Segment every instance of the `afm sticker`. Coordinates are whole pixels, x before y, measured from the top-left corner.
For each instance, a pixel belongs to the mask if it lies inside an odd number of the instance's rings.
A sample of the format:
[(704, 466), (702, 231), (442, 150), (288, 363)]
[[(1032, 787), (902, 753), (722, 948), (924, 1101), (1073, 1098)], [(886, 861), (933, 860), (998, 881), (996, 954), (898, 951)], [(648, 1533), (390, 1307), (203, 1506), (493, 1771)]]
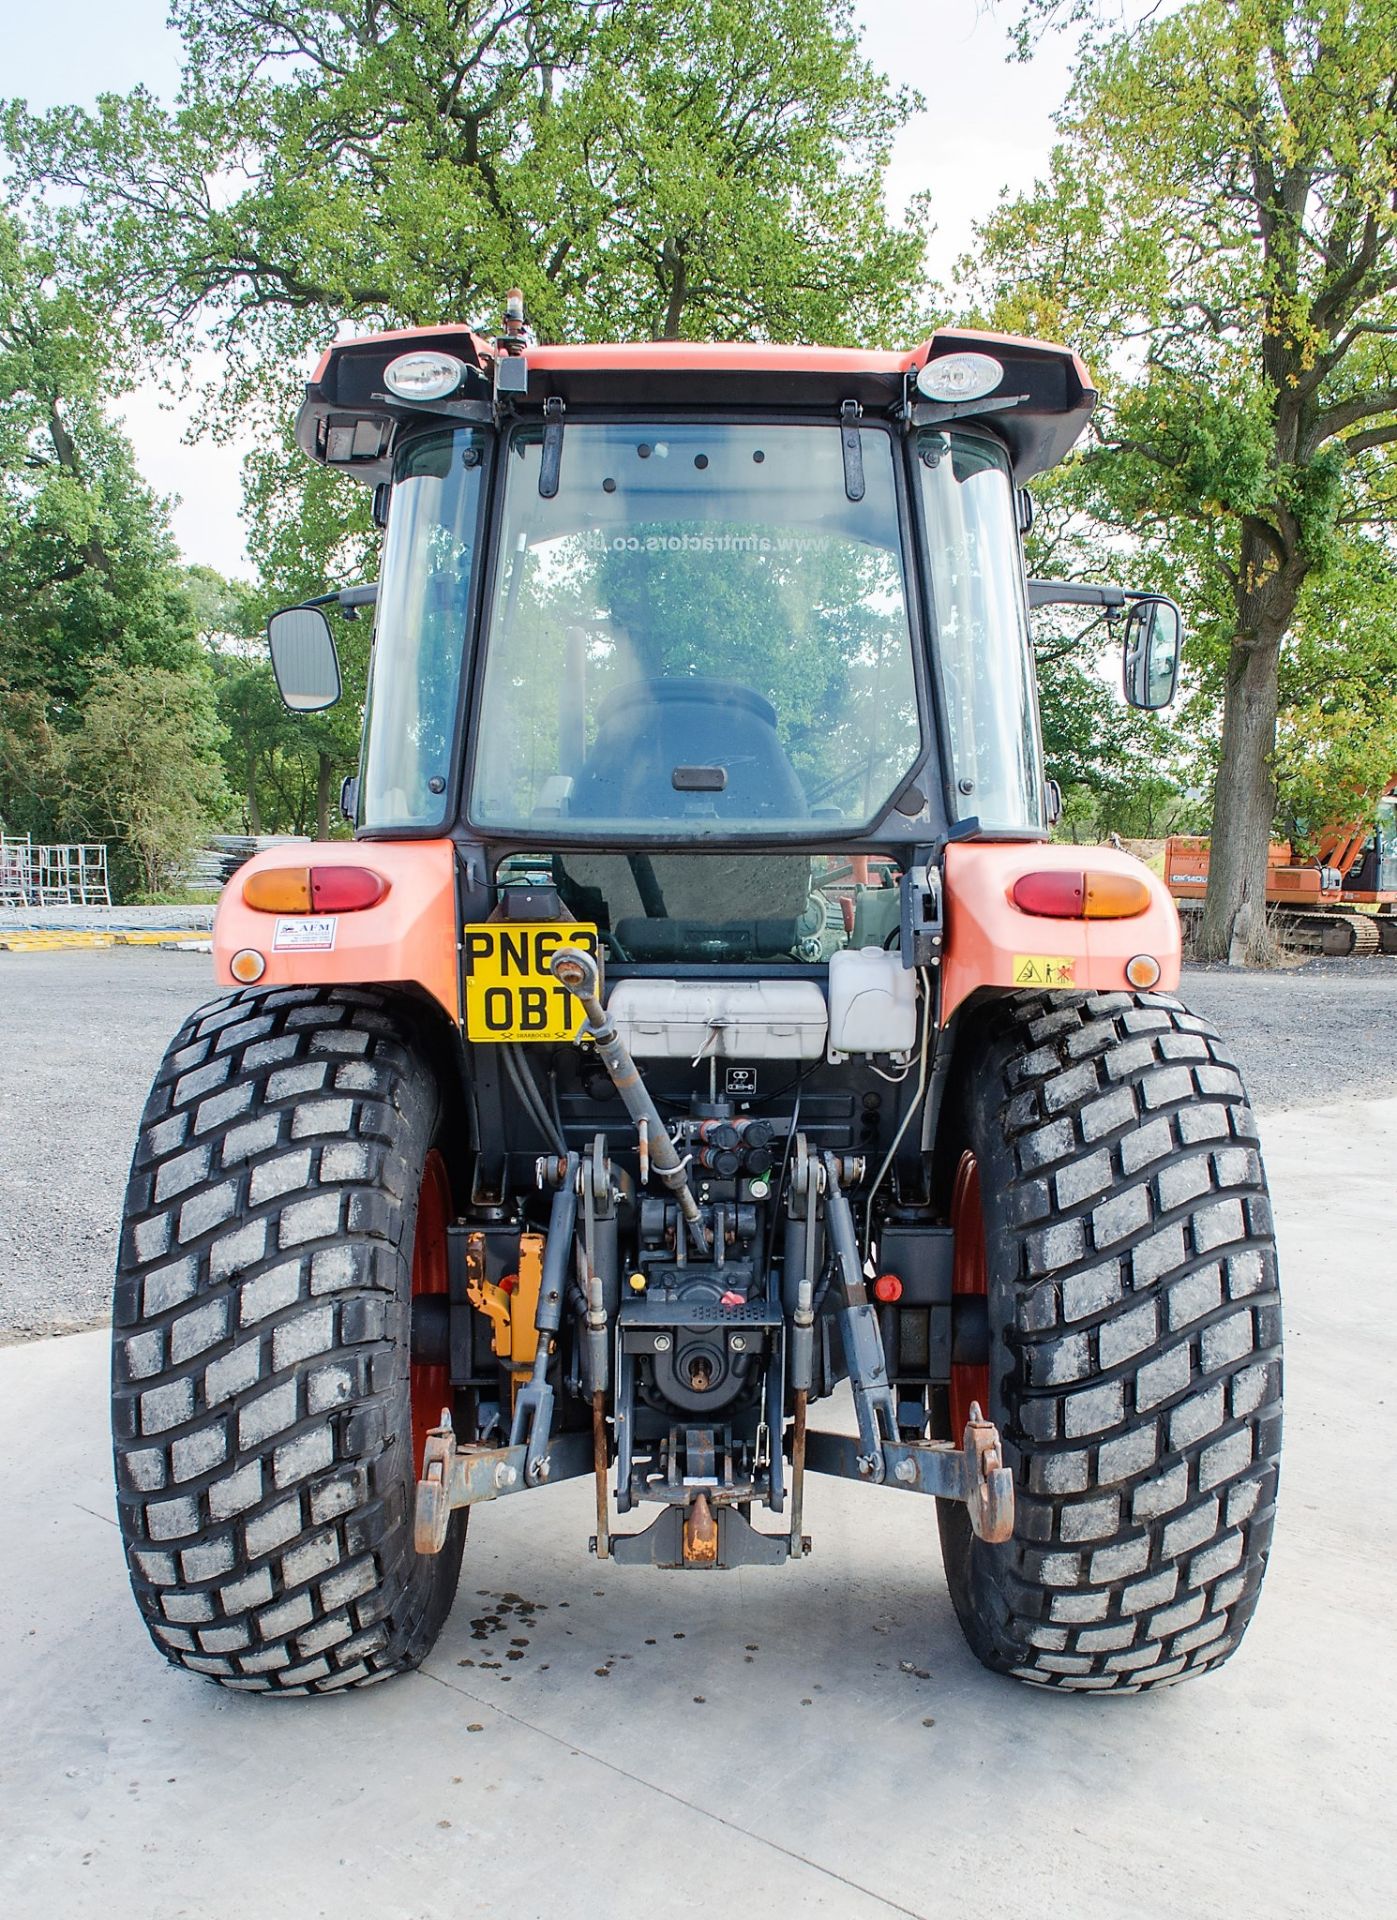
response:
[(581, 946), (595, 955), (599, 949), (597, 927), (583, 923), (490, 922), (468, 925), (463, 928), (463, 956), (465, 975), (465, 1025), (468, 1038), (475, 1042), (568, 1042), (576, 1037), (586, 1020), (580, 1002), (554, 979), (549, 965), (553, 953), (563, 945)]
[(1012, 977), (1014, 986), (1045, 988), (1071, 988), (1076, 984), (1074, 978), (1076, 959), (1072, 957), (1015, 954), (1013, 958)]
[(334, 949), (337, 926), (337, 916), (296, 917), (277, 918), (272, 946), (274, 951), (328, 951)]

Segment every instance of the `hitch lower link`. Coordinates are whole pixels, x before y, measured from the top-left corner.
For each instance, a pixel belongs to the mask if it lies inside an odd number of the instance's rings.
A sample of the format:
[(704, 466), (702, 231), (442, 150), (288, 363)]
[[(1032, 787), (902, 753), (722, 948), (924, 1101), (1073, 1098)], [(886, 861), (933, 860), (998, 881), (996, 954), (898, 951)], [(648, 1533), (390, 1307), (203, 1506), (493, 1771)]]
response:
[(497, 1447), (458, 1445), (452, 1425), (450, 1409), (443, 1409), (442, 1423), (428, 1434), (416, 1494), (414, 1542), (418, 1554), (436, 1554), (444, 1547), (452, 1513), (457, 1509), (592, 1471), (592, 1434), (585, 1432), (552, 1435), (547, 1451), (530, 1466), (526, 1444)]
[[(1003, 1465), (998, 1430), (973, 1402), (960, 1448), (948, 1441), (886, 1440), (876, 1461), (855, 1437), (812, 1431), (804, 1436), (805, 1466), (809, 1471), (880, 1483), (965, 1503), (974, 1535), (991, 1544), (1009, 1539), (1014, 1527), (1013, 1475)], [(547, 1452), (529, 1469), (527, 1445), (492, 1447), (458, 1445), (447, 1408), (439, 1426), (428, 1433), (416, 1496), (414, 1544), (419, 1554), (436, 1554), (444, 1546), (452, 1513), (458, 1509), (593, 1470), (593, 1436), (585, 1431), (553, 1435)]]
[[(906, 1437), (899, 1431), (878, 1321), (865, 1287), (845, 1179), (858, 1177), (862, 1166), (827, 1153), (813, 1155), (799, 1135), (792, 1176), (793, 1214), (801, 1229), (802, 1257), (793, 1321), (791, 1379), (794, 1401), (790, 1554), (802, 1555), (803, 1482), (806, 1470), (914, 1491), (964, 1503), (974, 1535), (990, 1544), (1008, 1540), (1015, 1524), (1013, 1478), (1003, 1463), (999, 1431), (973, 1402), (960, 1444)], [(593, 1432), (555, 1433), (548, 1360), (562, 1315), (565, 1273), (573, 1241), (580, 1193), (586, 1202), (590, 1241), (592, 1225), (591, 1190), (578, 1155), (568, 1153), (552, 1170), (553, 1196), (535, 1319), (537, 1343), (530, 1376), (517, 1391), (508, 1445), (458, 1444), (448, 1408), (427, 1438), (416, 1494), (414, 1538), (418, 1553), (435, 1554), (443, 1548), (455, 1509), (591, 1472), (598, 1480), (598, 1553), (605, 1553), (604, 1337), (596, 1342)], [(838, 1317), (859, 1427), (858, 1437), (807, 1430), (805, 1419), (810, 1373), (816, 1223), (821, 1204), (833, 1248), (839, 1295)]]
[(859, 1429), (858, 1437), (811, 1431), (804, 1436), (805, 1465), (812, 1471), (898, 1487), (964, 1503), (974, 1535), (990, 1544), (1010, 1539), (1014, 1523), (1013, 1473), (1004, 1466), (999, 1431), (973, 1402), (960, 1444), (904, 1437), (900, 1432), (877, 1318), (865, 1288), (851, 1207), (841, 1181), (848, 1169), (828, 1151), (818, 1156), (800, 1153), (792, 1184), (801, 1198), (806, 1239), (813, 1234), (818, 1200), (823, 1199), (825, 1224), (832, 1243), (840, 1300), (838, 1314)]
[(984, 1418), (977, 1403), (972, 1403), (960, 1447), (949, 1441), (884, 1440), (876, 1455), (865, 1449), (863, 1441), (851, 1436), (812, 1431), (806, 1437), (807, 1465), (810, 1471), (878, 1483), (964, 1503), (974, 1535), (990, 1544), (1010, 1539), (1014, 1524), (1014, 1494), (1012, 1472), (1003, 1465), (1000, 1437), (996, 1425)]
[(431, 1555), (442, 1550), (454, 1510), (528, 1488), (553, 1483), (593, 1469), (593, 1435), (553, 1432), (554, 1394), (548, 1376), (550, 1357), (562, 1316), (567, 1261), (571, 1258), (582, 1166), (577, 1154), (568, 1154), (558, 1163), (534, 1321), (537, 1343), (529, 1377), (515, 1395), (509, 1442), (506, 1446), (462, 1445), (455, 1439), (450, 1408), (443, 1409), (441, 1423), (427, 1435), (416, 1492), (414, 1539), (417, 1552)]

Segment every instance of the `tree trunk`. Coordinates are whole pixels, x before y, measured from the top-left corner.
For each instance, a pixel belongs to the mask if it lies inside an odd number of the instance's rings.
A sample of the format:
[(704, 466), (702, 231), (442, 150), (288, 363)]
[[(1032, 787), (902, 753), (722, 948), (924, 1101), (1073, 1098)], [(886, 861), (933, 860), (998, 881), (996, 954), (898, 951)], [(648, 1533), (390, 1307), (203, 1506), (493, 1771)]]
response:
[(664, 341), (678, 340), (687, 293), (687, 269), (685, 242), (665, 240), (661, 257), (669, 272), (669, 289), (662, 334)]
[(1266, 920), (1266, 872), (1274, 799), (1273, 756), (1277, 713), (1277, 644), (1262, 646), (1250, 635), (1233, 639), (1227, 682), (1221, 755), (1215, 785), (1208, 886), (1198, 940), (1198, 957), (1251, 965), (1264, 964), (1270, 957)]
[(1215, 783), (1208, 885), (1197, 943), (1198, 958), (1261, 966), (1274, 958), (1265, 900), (1269, 844), (1275, 805), (1274, 756), (1278, 706), (1279, 643), (1288, 629), (1308, 565), (1293, 555), (1281, 561), (1271, 532), (1252, 525), (1244, 529), (1237, 601), (1237, 629), (1232, 639), (1227, 674), (1220, 759)]
[(256, 752), (249, 752), (246, 761), (246, 796), (249, 833), (254, 836), (259, 836), (262, 832), (262, 823), (260, 805), (256, 781)]
[(316, 800), (316, 838), (321, 841), (329, 839), (332, 760), (328, 753), (321, 751), (318, 756)]

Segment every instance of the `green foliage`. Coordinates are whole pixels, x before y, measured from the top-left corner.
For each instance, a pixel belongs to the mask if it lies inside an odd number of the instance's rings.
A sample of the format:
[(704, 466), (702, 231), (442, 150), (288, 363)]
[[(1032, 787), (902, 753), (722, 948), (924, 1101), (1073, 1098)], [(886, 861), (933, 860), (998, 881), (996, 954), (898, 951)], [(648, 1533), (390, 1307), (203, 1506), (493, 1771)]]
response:
[(222, 734), (210, 685), (192, 672), (149, 667), (119, 669), (93, 688), (84, 703), (81, 728), (72, 738), (70, 757), (75, 792), (70, 805), (73, 830), (84, 839), (117, 840), (137, 869), (141, 892), (152, 896), (175, 880), (213, 821), (226, 811), (227, 794), (218, 757)]
[(1356, 826), (1373, 821), (1377, 801), (1397, 772), (1397, 572), (1388, 543), (1374, 534), (1346, 533), (1331, 566), (1308, 582), (1282, 652), (1280, 667), (1281, 710), (1276, 756), (1278, 831), (1305, 847), (1326, 827), (1348, 822)]
[[(278, 401), (305, 345), (323, 340), (337, 318), (416, 324), (463, 318), (493, 325), (505, 290), (517, 281), (544, 338), (784, 336), (849, 340), (907, 319), (922, 260), (919, 221), (889, 222), (879, 184), (893, 138), (914, 104), (859, 57), (843, 0), (482, 0), (467, 10), (449, 0), (180, 0), (173, 16), (187, 47), (181, 104), (168, 112), (142, 91), (36, 117), (14, 104), (5, 127), (20, 183), (79, 190), (78, 220), (96, 280), (116, 295), (151, 348), (186, 353), (203, 323), (230, 356), (228, 396), (255, 406)], [(264, 377), (275, 367), (283, 377), (270, 395)]]
[(362, 485), (307, 461), (284, 426), (275, 444), (254, 450), (245, 463), (245, 511), (259, 584), (244, 602), (242, 631), (251, 643), (236, 661), (221, 666), (220, 707), (231, 734), (230, 784), (244, 795), (243, 818), (248, 831), (310, 833), (320, 838), (349, 830), (330, 808), (340, 783), (358, 762), (372, 625), (371, 614), (347, 621), (331, 615), (345, 691), (339, 705), (320, 714), (293, 716), (282, 706), (266, 655), (263, 629), (271, 612), (346, 585), (374, 579), (377, 573), (379, 536), (372, 523), (370, 494)]
[[(181, 98), (168, 110), (143, 90), (37, 116), (13, 102), (3, 118), (15, 194), (27, 197), (32, 219), (80, 260), (93, 312), (115, 309), (134, 348), (178, 374), (202, 342), (216, 348), (224, 372), (201, 417), (214, 431), (258, 433), (246, 476), (247, 513), (260, 584), (229, 628), (250, 637), (273, 607), (374, 574), (377, 542), (362, 489), (310, 466), (286, 437), (306, 354), (342, 328), (464, 320), (492, 329), (508, 288), (518, 283), (541, 338), (779, 338), (853, 341), (909, 327), (921, 289), (923, 208), (890, 221), (880, 187), (893, 139), (916, 102), (860, 59), (846, 0), (486, 0), (464, 9), (452, 0), (177, 0), (172, 15), (187, 50)], [(227, 770), (249, 826), (327, 830), (330, 792), (358, 757), (368, 622), (338, 626), (347, 698), (329, 714), (292, 721), (275, 706), (268, 675), (245, 644), (215, 651)]]
[(1077, 785), (1064, 790), (1062, 814), (1053, 833), (1056, 840), (1076, 844), (1105, 844), (1115, 838), (1126, 840), (1159, 840), (1175, 833), (1199, 832), (1199, 810), (1171, 779), (1142, 774), (1121, 785)]
[(49, 248), (29, 243), (17, 222), (0, 210), (0, 610), (0, 684), (14, 690), (44, 689), (58, 705), (77, 703), (87, 694), (98, 662), (175, 667), (191, 662), (197, 652), (163, 506), (139, 480), (129, 446), (104, 416), (111, 374), (98, 321), (63, 271), (63, 261)]
[[(1060, 838), (1103, 841), (1113, 832), (1125, 837), (1155, 837), (1195, 811), (1183, 795), (1195, 772), (1189, 747), (1172, 716), (1140, 713), (1125, 705), (1121, 696), (1121, 640), (1104, 618), (1077, 610), (1046, 608), (1035, 613), (1033, 627), (1046, 769), (1065, 795)], [(1170, 580), (1112, 544), (1092, 517), (1081, 457), (1035, 483), (1035, 522), (1025, 547), (1030, 576), (1096, 583), (1123, 581), (1126, 585), (1168, 588)]]
[(113, 839), (113, 873), (152, 888), (221, 817), (225, 803), (207, 657), (198, 636), (212, 582), (184, 576), (169, 534), (164, 506), (139, 479), (128, 444), (105, 416), (115, 374), (99, 318), (79, 295), (63, 254), (30, 241), (16, 220), (0, 211), (0, 817), (9, 829), (43, 838)]

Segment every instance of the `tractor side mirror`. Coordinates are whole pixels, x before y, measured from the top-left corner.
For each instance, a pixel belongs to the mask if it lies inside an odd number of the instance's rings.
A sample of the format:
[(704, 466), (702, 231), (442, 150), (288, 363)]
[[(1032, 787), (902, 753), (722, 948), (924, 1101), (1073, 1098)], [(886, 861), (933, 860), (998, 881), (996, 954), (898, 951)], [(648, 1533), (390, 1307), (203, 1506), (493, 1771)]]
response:
[(1178, 606), (1166, 597), (1150, 595), (1133, 601), (1126, 616), (1123, 647), (1124, 693), (1130, 706), (1153, 712), (1167, 707), (1174, 698), (1179, 668), (1182, 622)]
[(267, 631), (273, 669), (279, 692), (287, 708), (294, 712), (316, 712), (332, 706), (341, 697), (342, 685), (335, 643), (326, 617), (320, 608), (301, 606), (280, 610), (269, 618)]

